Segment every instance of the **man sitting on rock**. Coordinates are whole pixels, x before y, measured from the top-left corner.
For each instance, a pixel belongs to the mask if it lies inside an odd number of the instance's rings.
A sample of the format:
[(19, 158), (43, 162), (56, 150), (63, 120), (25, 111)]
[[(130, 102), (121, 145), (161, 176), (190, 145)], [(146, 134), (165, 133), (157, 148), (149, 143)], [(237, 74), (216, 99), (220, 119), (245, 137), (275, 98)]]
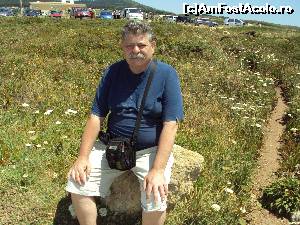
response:
[(78, 157), (68, 173), (69, 178), (66, 190), (71, 193), (72, 202), (78, 219), (81, 225), (96, 225), (97, 212), (94, 197), (99, 196), (104, 197), (108, 195), (110, 186), (115, 178), (121, 175), (124, 171), (109, 168), (105, 153), (106, 147), (100, 140), (96, 140), (104, 119), (108, 115), (107, 133), (112, 137), (131, 137), (134, 129), (138, 111), (149, 75), (153, 70), (153, 79), (147, 96), (135, 147), (136, 151), (136, 166), (131, 169), (138, 178), (141, 188), (141, 206), (143, 210), (142, 225), (163, 225), (165, 220), (167, 204), (166, 203), (171, 173), (171, 168), (174, 160), (172, 150), (179, 121), (183, 119), (183, 105), (178, 76), (174, 68), (167, 64), (153, 59), (153, 55), (156, 47), (155, 37), (151, 28), (148, 24), (136, 21), (131, 21), (123, 27), (121, 45), (125, 59), (118, 62), (108, 67), (105, 72), (97, 89), (90, 116), (87, 122), (82, 138)]

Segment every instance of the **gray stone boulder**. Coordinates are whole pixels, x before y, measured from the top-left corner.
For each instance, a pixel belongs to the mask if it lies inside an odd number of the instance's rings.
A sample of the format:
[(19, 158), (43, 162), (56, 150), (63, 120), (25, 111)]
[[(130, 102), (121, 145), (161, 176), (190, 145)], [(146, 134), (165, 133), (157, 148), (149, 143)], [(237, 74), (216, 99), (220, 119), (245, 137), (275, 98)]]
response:
[[(97, 199), (98, 216), (97, 225), (140, 225), (141, 214), (140, 197), (140, 190), (139, 183), (135, 175), (130, 171), (123, 174), (115, 180), (110, 189), (111, 193), (109, 196), (104, 199)], [(179, 200), (185, 195), (192, 191), (194, 182), (197, 180), (203, 167), (204, 158), (200, 154), (183, 148), (175, 144), (173, 151), (175, 161), (172, 170), (172, 174), (171, 181), (169, 185), (168, 206), (168, 210), (172, 209)], [(75, 224), (76, 218), (75, 212), (73, 206), (69, 205), (69, 211), (74, 219), (66, 224)]]
[[(182, 196), (189, 192), (193, 190), (193, 185), (199, 176), (202, 169), (204, 160), (202, 156), (198, 153), (185, 149), (175, 144), (173, 151), (174, 156), (175, 160), (172, 170), (172, 174), (171, 181), (169, 185), (168, 205), (170, 209), (179, 201)], [(107, 206), (109, 210), (115, 213), (123, 213), (135, 215), (141, 213), (140, 198), (140, 190), (139, 183), (135, 175), (130, 171), (128, 171), (119, 177), (115, 180), (111, 187), (111, 194), (105, 199)]]

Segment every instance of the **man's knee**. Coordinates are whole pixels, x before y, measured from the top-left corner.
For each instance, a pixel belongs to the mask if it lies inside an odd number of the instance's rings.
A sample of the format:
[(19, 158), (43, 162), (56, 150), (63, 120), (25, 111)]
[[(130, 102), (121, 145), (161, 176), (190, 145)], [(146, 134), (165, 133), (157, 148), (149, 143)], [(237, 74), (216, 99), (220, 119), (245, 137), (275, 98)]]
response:
[(71, 193), (72, 204), (73, 203), (75, 205), (92, 205), (90, 204), (94, 205), (95, 203), (95, 198), (92, 196), (86, 196), (73, 193)]
[(143, 211), (142, 222), (143, 225), (163, 225), (166, 217), (166, 211), (155, 211), (147, 212)]
[(94, 197), (81, 195), (77, 194), (71, 193), (72, 204), (75, 210), (75, 215), (73, 216), (76, 216), (78, 220), (81, 225), (96, 225), (97, 213), (96, 205)]

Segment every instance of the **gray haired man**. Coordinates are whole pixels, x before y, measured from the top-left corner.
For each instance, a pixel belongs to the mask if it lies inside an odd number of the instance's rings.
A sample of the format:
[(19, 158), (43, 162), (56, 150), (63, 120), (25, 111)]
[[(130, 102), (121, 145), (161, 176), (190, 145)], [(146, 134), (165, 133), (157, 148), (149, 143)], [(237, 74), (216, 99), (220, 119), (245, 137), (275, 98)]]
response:
[(176, 70), (168, 64), (153, 59), (156, 44), (154, 35), (150, 26), (142, 22), (131, 21), (123, 27), (121, 45), (125, 59), (109, 66), (105, 72), (97, 89), (90, 116), (87, 122), (82, 138), (78, 157), (68, 173), (68, 183), (66, 189), (71, 195), (76, 214), (81, 225), (96, 225), (97, 212), (94, 197), (99, 196), (105, 197), (109, 191), (109, 187), (115, 178), (124, 172), (109, 167), (105, 154), (106, 146), (96, 138), (102, 127), (104, 119), (108, 115), (107, 133), (115, 137), (131, 137), (137, 116), (138, 108), (151, 68), (152, 63), (156, 63), (156, 68), (146, 101), (136, 144), (136, 166), (131, 169), (138, 178), (141, 188), (141, 206), (143, 210), (142, 219), (143, 225), (164, 225), (166, 214), (168, 189), (171, 173), (171, 168), (174, 161), (172, 150), (179, 121), (183, 119), (183, 105), (178, 76)]

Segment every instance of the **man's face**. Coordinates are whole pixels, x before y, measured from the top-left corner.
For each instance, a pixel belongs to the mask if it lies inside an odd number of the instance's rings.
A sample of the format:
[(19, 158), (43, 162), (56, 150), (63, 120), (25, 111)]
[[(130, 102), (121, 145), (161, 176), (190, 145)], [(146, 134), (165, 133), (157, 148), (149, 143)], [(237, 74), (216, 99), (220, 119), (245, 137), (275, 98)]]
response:
[(141, 68), (145, 69), (152, 58), (155, 48), (155, 43), (154, 41), (150, 42), (147, 34), (138, 34), (140, 35), (128, 34), (122, 42), (122, 47), (125, 57), (125, 58), (131, 69), (137, 69), (137, 70)]

